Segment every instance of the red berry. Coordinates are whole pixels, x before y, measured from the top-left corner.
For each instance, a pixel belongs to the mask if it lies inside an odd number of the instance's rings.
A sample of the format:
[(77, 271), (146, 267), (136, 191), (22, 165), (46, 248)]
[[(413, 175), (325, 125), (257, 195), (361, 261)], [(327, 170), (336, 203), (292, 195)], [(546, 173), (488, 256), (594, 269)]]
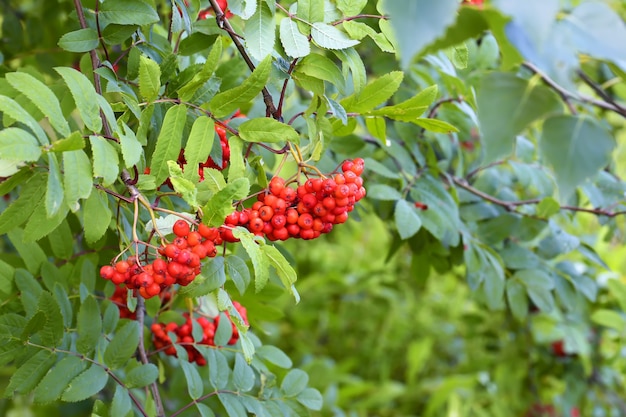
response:
[(285, 215), (277, 214), (272, 217), (271, 222), (272, 226), (276, 229), (282, 228), (286, 226), (287, 222), (287, 218)]
[(301, 229), (311, 229), (313, 225), (313, 217), (308, 213), (303, 213), (305, 214), (301, 214), (298, 220), (298, 225), (299, 225)]
[(261, 218), (257, 217), (252, 219), (251, 219), (248, 226), (249, 230), (253, 233), (258, 233), (262, 231), (264, 227), (264, 222)]
[(275, 177), (273, 178), (272, 178), (269, 184), (269, 190), (272, 194), (279, 197), (284, 188), (285, 184), (285, 182), (283, 178), (279, 177)]
[(274, 215), (274, 211), (272, 207), (267, 205), (265, 205), (259, 209), (259, 216), (261, 220), (266, 221), (270, 221)]
[(199, 232), (195, 231), (188, 233), (187, 240), (187, 242), (190, 247), (194, 247), (198, 245), (202, 242), (202, 237)]
[(101, 277), (108, 280), (112, 279), (113, 276), (116, 272), (115, 268), (109, 265), (106, 265), (101, 267), (100, 272)]
[(168, 258), (173, 259), (177, 257), (180, 252), (179, 248), (173, 244), (169, 244), (165, 246), (164, 253)]
[(308, 193), (303, 196), (301, 201), (304, 207), (310, 210), (317, 204), (317, 199), (314, 194), (310, 193)]
[(176, 221), (173, 227), (173, 232), (176, 236), (181, 237), (185, 237), (189, 234), (190, 230), (189, 224), (185, 221), (181, 219)]

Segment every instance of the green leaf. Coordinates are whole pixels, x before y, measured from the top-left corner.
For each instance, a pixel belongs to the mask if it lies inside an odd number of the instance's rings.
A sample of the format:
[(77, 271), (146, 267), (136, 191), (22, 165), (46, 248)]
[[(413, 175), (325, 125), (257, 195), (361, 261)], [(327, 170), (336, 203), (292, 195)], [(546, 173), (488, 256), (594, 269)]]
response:
[(263, 117), (250, 119), (239, 126), (239, 137), (248, 142), (253, 142), (276, 143), (285, 141), (299, 143), (299, 135), (295, 129), (291, 126), (271, 118)]
[(271, 345), (263, 345), (257, 349), (256, 353), (258, 357), (275, 365), (279, 367), (284, 369), (288, 369), (292, 367), (292, 362), (288, 355), (286, 355), (283, 351), (276, 347)]
[(291, 369), (284, 378), (281, 383), (281, 389), (286, 397), (293, 397), (301, 393), (306, 387), (308, 383), (309, 377), (307, 373), (299, 369)]
[(275, 247), (270, 245), (261, 245), (261, 251), (269, 261), (270, 265), (274, 267), (285, 288), (294, 296), (296, 303), (299, 302), (299, 296), (293, 284), (297, 281), (297, 276), (295, 271), (279, 250)]
[(354, 48), (347, 48), (349, 49), (333, 51), (339, 57), (343, 64), (342, 70), (344, 78), (348, 79), (350, 73), (351, 75), (354, 87), (354, 92), (357, 94), (365, 87), (367, 78), (365, 66), (361, 57)]
[(491, 73), (482, 78), (477, 95), (478, 116), (483, 137), (485, 153), (484, 163), (488, 163), (510, 154), (513, 150), (515, 136), (520, 133), (532, 122), (553, 113), (561, 111), (562, 105), (557, 95), (551, 90), (541, 85), (531, 84), (527, 81), (510, 73)]
[(32, 213), (33, 208), (37, 206), (44, 198), (46, 189), (46, 176), (39, 174), (30, 178), (22, 187), (18, 198), (14, 201), (0, 213), (0, 234), (3, 234), (19, 226), (25, 222)]
[[(71, 68), (65, 67), (54, 67), (55, 71), (62, 77), (69, 88), (79, 113), (86, 127), (94, 133), (100, 132), (102, 128), (102, 120), (100, 117), (100, 109), (98, 97), (99, 96), (94, 87), (86, 76), (80, 72)], [(69, 131), (66, 135), (65, 136), (69, 135)]]
[(439, 119), (419, 118), (409, 120), (413, 123), (429, 131), (437, 133), (449, 134), (455, 132), (459, 132), (459, 129), (448, 123)]
[(196, 184), (199, 180), (199, 176), (198, 169), (193, 168), (199, 166), (199, 164), (205, 162), (208, 158), (213, 145), (215, 135), (213, 119), (205, 116), (199, 116), (194, 122), (191, 129), (184, 152), (185, 159), (187, 162), (187, 168), (184, 173), (184, 177)]
[(4, 393), (5, 397), (12, 397), (21, 394), (26, 394), (32, 391), (35, 387), (43, 378), (56, 361), (56, 355), (46, 350), (41, 350), (30, 358), (14, 372)]
[(218, 397), (222, 405), (226, 411), (228, 417), (244, 417), (249, 416), (245, 408), (242, 403), (237, 396), (234, 395), (227, 392), (223, 393), (218, 393)]
[(334, 50), (342, 50), (359, 44), (359, 41), (351, 39), (343, 32), (331, 25), (319, 22), (314, 22), (311, 28), (311, 35), (314, 42), (322, 48)]
[(157, 22), (159, 21), (159, 16), (154, 8), (148, 3), (138, 0), (108, 0), (101, 5), (99, 12), (100, 23), (104, 26), (109, 24), (130, 25), (145, 25)]
[[(297, 0), (297, 16), (301, 19), (309, 23), (320, 22), (324, 21), (324, 0)], [(308, 31), (309, 29), (308, 25), (303, 25)], [(308, 35), (309, 32), (305, 33)]]
[(514, 279), (518, 280), (524, 285), (530, 298), (539, 309), (545, 312), (550, 312), (554, 306), (554, 299), (551, 291), (554, 287), (554, 282), (551, 276), (541, 270), (535, 269), (533, 270), (527, 269), (525, 270), (520, 270), (515, 272)]
[(262, 291), (269, 279), (269, 261), (262, 251), (258, 243), (253, 238), (252, 234), (248, 231), (242, 228), (235, 228), (233, 231), (233, 235), (240, 240), (242, 245), (246, 251), (252, 262), (255, 274), (255, 288), (256, 292)]
[(555, 173), (557, 183), (559, 187), (559, 196), (562, 201), (566, 201), (578, 185), (595, 174), (610, 163), (612, 150), (616, 147), (615, 141), (608, 132), (591, 119), (575, 116), (556, 116), (545, 121), (540, 142), (540, 149), (543, 156), (552, 167)]
[(106, 139), (100, 136), (93, 135), (89, 137), (93, 156), (93, 176), (102, 178), (104, 185), (110, 185), (116, 181), (119, 170), (119, 159), (118, 154), (114, 146), (109, 143)]
[(161, 184), (165, 181), (169, 174), (169, 169), (167, 163), (170, 160), (177, 160), (181, 147), (182, 138), (187, 116), (187, 110), (185, 105), (175, 105), (170, 108), (165, 115), (163, 122), (152, 157), (151, 166), (151, 175), (154, 175), (156, 184)]
[(233, 370), (233, 381), (235, 385), (239, 390), (243, 392), (247, 392), (251, 390), (255, 386), (256, 378), (254, 372), (251, 366), (247, 364), (242, 354), (237, 354), (235, 357), (235, 362)]
[(367, 193), (368, 197), (376, 200), (389, 201), (393, 201), (400, 200), (403, 198), (399, 191), (394, 188), (384, 184), (375, 184), (367, 188)]
[(626, 37), (626, 27), (622, 18), (609, 5), (599, 2), (580, 3), (570, 14), (564, 17), (562, 21), (568, 30), (569, 37), (573, 42), (578, 50), (595, 58), (611, 60), (619, 64), (622, 68), (626, 68), (626, 46), (619, 40)]
[(299, 31), (298, 26), (291, 18), (283, 18), (280, 22), (280, 39), (286, 54), (293, 58), (299, 58), (308, 56), (311, 51), (309, 42), (306, 36)]
[(122, 154), (126, 167), (129, 168), (137, 164), (140, 160), (143, 154), (143, 149), (134, 132), (126, 123), (122, 123), (123, 132), (119, 130), (119, 136)]
[(296, 67), (296, 71), (307, 75), (313, 77), (330, 82), (334, 85), (341, 91), (345, 91), (345, 81), (344, 76), (336, 63), (335, 63), (330, 59), (323, 55), (314, 53), (307, 56), (299, 62)]
[(23, 316), (12, 313), (8, 313), (0, 316), (0, 340), (4, 341), (15, 340), (22, 342), (21, 337), (24, 328), (27, 324), (27, 319)]
[(47, 117), (49, 122), (55, 130), (64, 136), (68, 136), (71, 132), (70, 128), (63, 114), (59, 101), (50, 88), (33, 76), (25, 72), (15, 72), (4, 75), (7, 82), (14, 88), (24, 95)]
[(12, 127), (11, 127), (0, 130), (0, 159), (19, 162), (25, 161), (29, 162), (38, 160), (42, 153), (36, 138), (25, 130)]
[(272, 60), (272, 56), (268, 56), (261, 61), (249, 77), (239, 86), (222, 92), (216, 95), (209, 103), (209, 110), (213, 113), (215, 117), (224, 117), (229, 115), (253, 100), (264, 87), (268, 81), (270, 73)]
[(211, 409), (206, 405), (202, 403), (196, 402), (195, 405), (198, 410), (200, 417), (215, 417), (215, 415)]
[(46, 346), (54, 347), (58, 345), (63, 337), (64, 331), (63, 319), (60, 308), (52, 294), (44, 290), (39, 297), (38, 302), (38, 311), (45, 313), (45, 326), (39, 333), (42, 343)]
[(182, 368), (185, 378), (187, 385), (188, 392), (191, 398), (195, 400), (201, 397), (203, 393), (204, 388), (202, 379), (195, 365), (193, 365), (186, 360), (187, 359), (181, 357), (181, 351), (185, 351), (182, 347), (175, 345), (176, 349), (178, 353), (179, 359), (179, 363)]
[(88, 198), (91, 193), (93, 186), (93, 179), (91, 163), (85, 152), (81, 150), (75, 150), (71, 151), (63, 152), (63, 170), (64, 168), (63, 182), (66, 205), (75, 213), (80, 207), (78, 200)]
[(395, 208), (394, 215), (396, 227), (400, 236), (404, 240), (410, 238), (418, 232), (421, 227), (422, 223), (421, 219), (417, 212), (415, 206), (403, 199), (399, 199), (396, 203)]
[(247, 49), (252, 57), (260, 62), (273, 51), (275, 40), (275, 27), (276, 25), (274, 16), (267, 3), (263, 1), (259, 1), (256, 11), (246, 23), (244, 30), (244, 35)]
[(67, 51), (79, 53), (86, 52), (97, 48), (99, 43), (98, 32), (92, 28), (85, 28), (66, 33), (58, 40), (58, 46)]
[(382, 144), (386, 144), (387, 139), (386, 128), (386, 122), (384, 118), (380, 117), (367, 117), (365, 121), (367, 129), (371, 134), (374, 137), (381, 141)]
[(600, 309), (592, 313), (591, 318), (592, 321), (597, 324), (605, 327), (617, 330), (619, 332), (623, 331), (626, 321), (622, 315), (616, 311), (604, 309)]
[(78, 337), (76, 343), (76, 348), (78, 352), (85, 354), (90, 354), (95, 348), (102, 332), (102, 320), (99, 307), (97, 302), (93, 296), (89, 295), (81, 304), (77, 317), (77, 329)]
[(121, 385), (117, 385), (113, 396), (113, 400), (111, 404), (110, 415), (113, 416), (127, 416), (132, 409), (132, 405), (128, 390)]
[(307, 388), (298, 394), (296, 398), (299, 403), (303, 405), (309, 409), (318, 411), (322, 409), (323, 403), (323, 398), (321, 394), (317, 389), (311, 388)]
[(24, 242), (23, 238), (24, 232), (20, 229), (14, 229), (6, 234), (24, 262), (29, 272), (33, 273), (37, 273), (42, 263), (48, 262), (48, 258), (46, 254), (36, 242)]
[(544, 218), (548, 218), (556, 214), (560, 211), (560, 206), (558, 202), (554, 198), (550, 197), (545, 197), (536, 207), (537, 216)]
[(73, 379), (85, 369), (87, 363), (76, 356), (69, 355), (60, 360), (45, 376), (37, 386), (34, 391), (34, 401), (38, 403), (49, 403), (58, 400), (69, 383)]
[(85, 238), (88, 243), (95, 243), (105, 234), (111, 222), (112, 213), (108, 206), (108, 202), (105, 192), (98, 190), (94, 190), (84, 203), (83, 210), (83, 220), (82, 224), (85, 232)]
[(115, 369), (123, 367), (136, 351), (139, 341), (140, 330), (137, 322), (132, 321), (127, 323), (117, 331), (104, 352), (104, 363), (110, 368)]
[(54, 141), (49, 149), (54, 152), (65, 152), (70, 151), (81, 150), (85, 148), (85, 140), (82, 135), (79, 131), (75, 131), (70, 135), (66, 138)]
[(346, 16), (354, 16), (359, 14), (364, 8), (367, 4), (367, 0), (337, 0), (337, 8)]
[(25, 227), (23, 237), (24, 242), (33, 242), (46, 236), (53, 232), (65, 219), (69, 209), (64, 204), (61, 208), (54, 216), (48, 218), (48, 216), (45, 204), (39, 204), (32, 210), (32, 214)]
[(247, 178), (238, 178), (227, 185), (216, 193), (203, 208), (204, 216), (202, 222), (210, 226), (218, 227), (222, 225), (225, 217), (234, 211), (233, 205), (233, 201), (239, 200), (247, 196), (250, 188), (250, 184)]
[(128, 388), (140, 388), (148, 385), (156, 381), (159, 373), (157, 366), (151, 363), (149, 363), (133, 368), (126, 376), (125, 383)]
[(394, 71), (380, 77), (367, 85), (360, 93), (351, 95), (340, 101), (342, 106), (349, 112), (363, 113), (373, 109), (377, 106), (387, 101), (398, 89), (403, 79), (404, 74), (400, 71)]
[(171, 161), (167, 161), (169, 172), (169, 177), (174, 189), (192, 209), (197, 210), (199, 207), (197, 200), (197, 190), (195, 184), (189, 180), (183, 177), (183, 173), (181, 168), (176, 161), (169, 160)]
[(179, 96), (181, 100), (188, 101), (193, 97), (200, 87), (210, 80), (217, 67), (223, 51), (221, 37), (218, 37), (212, 47), (203, 66), (201, 71), (193, 76), (191, 80), (178, 90)]
[(509, 279), (506, 285), (506, 292), (508, 303), (513, 314), (519, 321), (524, 321), (528, 314), (529, 305), (525, 287), (519, 280)]
[(245, 142), (238, 136), (231, 136), (228, 140), (230, 151), (231, 152), (228, 173), (228, 178), (231, 182), (246, 175), (246, 163), (244, 160), (244, 146), (247, 146)]
[[(214, 341), (215, 345), (221, 347), (226, 346), (231, 338), (233, 332), (231, 323), (227, 315), (223, 312), (219, 314), (219, 321), (218, 326), (215, 332)], [(219, 301), (219, 294), (224, 294), (221, 290), (218, 295), (218, 307), (221, 307)]]
[(412, 201), (421, 202), (427, 205), (428, 209), (420, 212), (423, 227), (433, 234), (437, 239), (445, 241), (452, 246), (456, 246), (459, 242), (459, 217), (458, 206), (450, 194), (445, 188), (442, 183), (429, 175), (423, 175), (417, 182), (411, 193)]
[(458, 12), (459, 4), (457, 0), (441, 0), (434, 2), (427, 0), (415, 0), (408, 3), (387, 0), (384, 4), (384, 12), (390, 16), (391, 25), (397, 41), (402, 69), (408, 68), (415, 55), (421, 52), (430, 44), (445, 33), (446, 28), (454, 22)]
[(55, 216), (61, 209), (63, 204), (64, 194), (63, 186), (61, 180), (61, 175), (56, 154), (52, 153), (48, 153), (48, 159), (49, 171), (46, 191), (45, 204), (47, 215), (49, 217)]
[[(8, 116), (16, 121), (20, 122), (27, 126), (35, 135), (41, 145), (49, 145), (49, 140), (43, 129), (35, 119), (15, 101), (11, 98), (0, 95), (0, 113), (5, 113), (5, 118)], [(5, 128), (9, 126), (9, 124), (5, 124)]]
[(245, 262), (240, 258), (234, 255), (231, 255), (225, 258), (226, 273), (230, 277), (238, 291), (242, 295), (244, 294), (250, 282), (250, 272)]
[(139, 88), (141, 96), (147, 101), (150, 102), (154, 101), (158, 96), (161, 86), (160, 81), (161, 71), (159, 65), (148, 57), (142, 55), (140, 58), (139, 75)]
[(108, 373), (100, 366), (93, 364), (92, 366), (71, 380), (69, 384), (63, 393), (61, 399), (66, 402), (77, 402), (82, 401), (98, 393), (103, 390), (108, 380)]

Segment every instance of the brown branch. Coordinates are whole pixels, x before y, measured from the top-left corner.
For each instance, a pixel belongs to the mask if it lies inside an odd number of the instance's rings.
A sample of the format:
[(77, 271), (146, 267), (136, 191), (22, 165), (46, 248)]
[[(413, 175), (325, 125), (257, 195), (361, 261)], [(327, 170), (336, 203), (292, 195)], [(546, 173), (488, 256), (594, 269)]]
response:
[(577, 73), (582, 80), (590, 87), (604, 100), (612, 105), (617, 109), (619, 109), (622, 114), (626, 114), (626, 108), (617, 103), (604, 89), (593, 80), (582, 70), (578, 70)]
[[(464, 179), (452, 177), (452, 182), (458, 186), (486, 201), (502, 207), (509, 211), (524, 214), (517, 211), (517, 207), (528, 205), (535, 205), (540, 203), (543, 199), (533, 199), (513, 201), (508, 201), (502, 200), (483, 192), (472, 186)], [(588, 208), (566, 205), (561, 205), (559, 209), (575, 212), (579, 212), (592, 214), (600, 216), (604, 216), (612, 218), (621, 215), (626, 214), (626, 211), (615, 211), (599, 208)]]
[(602, 100), (598, 100), (578, 93), (573, 93), (558, 84), (537, 67), (531, 63), (525, 61), (522, 65), (531, 71), (539, 75), (547, 85), (557, 92), (571, 109), (570, 99), (589, 104), (607, 110), (615, 112), (626, 118), (626, 109), (620, 106), (617, 107), (610, 103)]
[[(215, 12), (217, 22), (219, 27), (227, 32), (244, 60), (251, 71), (254, 71), (255, 66), (240, 40), (240, 36), (236, 34), (232, 26), (226, 17), (216, 0), (209, 0), (211, 6)], [(266, 107), (266, 113), (267, 117), (271, 116), (276, 119), (280, 119), (274, 104), (272, 96), (268, 89), (264, 85), (262, 92), (263, 97)]]

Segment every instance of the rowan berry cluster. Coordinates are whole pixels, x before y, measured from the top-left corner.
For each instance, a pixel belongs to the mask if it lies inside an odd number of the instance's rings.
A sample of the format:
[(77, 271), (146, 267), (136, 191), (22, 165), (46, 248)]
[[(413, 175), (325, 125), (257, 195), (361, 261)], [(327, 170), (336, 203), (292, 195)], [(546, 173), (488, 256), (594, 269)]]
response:
[[(171, 322), (166, 324), (154, 322), (151, 327), (153, 335), (153, 340), (154, 346), (158, 349), (162, 349), (165, 354), (173, 356), (177, 356), (175, 347), (168, 333), (174, 333), (176, 336), (176, 343), (180, 344), (187, 352), (189, 362), (195, 362), (201, 366), (206, 365), (206, 360), (194, 346), (194, 344), (199, 344), (211, 346), (216, 346), (214, 339), (220, 320), (220, 316), (209, 318), (202, 316), (193, 319), (201, 327), (203, 332), (202, 339), (195, 342), (192, 334), (193, 328), (192, 318), (188, 313), (184, 313), (186, 320), (184, 324), (179, 325), (175, 322)], [(226, 344), (233, 345), (239, 340), (239, 333), (237, 328), (227, 311), (226, 315), (229, 319), (232, 329), (232, 334), (230, 339)], [(237, 302), (233, 300), (233, 304), (243, 321), (247, 324), (247, 310)]]
[(103, 266), (100, 270), (101, 277), (111, 281), (116, 285), (125, 284), (126, 288), (138, 291), (143, 298), (150, 298), (159, 294), (165, 289), (175, 284), (185, 286), (191, 283), (200, 272), (201, 261), (208, 257), (215, 257), (217, 253), (216, 241), (221, 243), (218, 230), (201, 224), (197, 231), (192, 231), (188, 223), (183, 220), (178, 220), (173, 227), (173, 231), (176, 237), (172, 242), (158, 248), (158, 253), (163, 256), (155, 259), (150, 263), (143, 265), (137, 264), (137, 258), (133, 257), (116, 262), (114, 266), (108, 265)]
[[(256, 235), (264, 236), (273, 241), (291, 238), (313, 239), (331, 231), (334, 225), (344, 223), (348, 218), (348, 213), (353, 211), (355, 205), (366, 193), (361, 175), (364, 168), (364, 161), (360, 158), (344, 161), (341, 167), (342, 173), (337, 173), (326, 178), (311, 178), (295, 189), (286, 184), (284, 179), (276, 176), (272, 179), (266, 192), (259, 194), (258, 199), (251, 207), (233, 213), (225, 219), (226, 226), (243, 226)], [(228, 229), (221, 233), (223, 240), (231, 242), (238, 241)]]

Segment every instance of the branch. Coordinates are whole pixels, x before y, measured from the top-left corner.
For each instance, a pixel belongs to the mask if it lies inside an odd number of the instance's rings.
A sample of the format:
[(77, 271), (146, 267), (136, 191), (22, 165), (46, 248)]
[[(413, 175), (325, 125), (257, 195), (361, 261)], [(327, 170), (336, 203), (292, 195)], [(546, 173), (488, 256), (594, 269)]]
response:
[[(238, 36), (222, 10), (216, 0), (209, 0), (211, 6), (215, 12), (218, 26), (227, 32), (244, 60), (251, 71), (254, 71), (255, 66), (250, 57), (247, 53)], [(267, 117), (271, 116), (278, 120), (280, 117), (278, 114), (271, 95), (267, 87), (263, 87), (262, 92), (263, 97), (266, 107), (266, 115)]]
[[(501, 206), (507, 210), (513, 212), (520, 214), (524, 214), (517, 211), (517, 207), (528, 205), (535, 205), (540, 203), (543, 199), (534, 199), (514, 201), (506, 201), (502, 200), (483, 192), (472, 186), (464, 179), (452, 177), (452, 182), (458, 186), (490, 203)], [(586, 213), (605, 216), (611, 218), (621, 215), (626, 214), (626, 211), (615, 211), (599, 208), (594, 209), (567, 205), (561, 205), (559, 209), (569, 211)]]
[(615, 107), (625, 114), (626, 114), (626, 108), (620, 105), (599, 85), (595, 82), (582, 70), (578, 70), (577, 73), (581, 79), (597, 93), (601, 98)]
[(626, 118), (626, 109), (621, 106), (617, 106), (605, 101), (595, 99), (591, 97), (585, 96), (578, 93), (573, 93), (561, 86), (550, 78), (537, 67), (529, 62), (524, 62), (522, 65), (542, 78), (544, 82), (559, 94), (569, 106), (571, 106), (570, 99), (589, 104), (607, 110), (615, 112)]

